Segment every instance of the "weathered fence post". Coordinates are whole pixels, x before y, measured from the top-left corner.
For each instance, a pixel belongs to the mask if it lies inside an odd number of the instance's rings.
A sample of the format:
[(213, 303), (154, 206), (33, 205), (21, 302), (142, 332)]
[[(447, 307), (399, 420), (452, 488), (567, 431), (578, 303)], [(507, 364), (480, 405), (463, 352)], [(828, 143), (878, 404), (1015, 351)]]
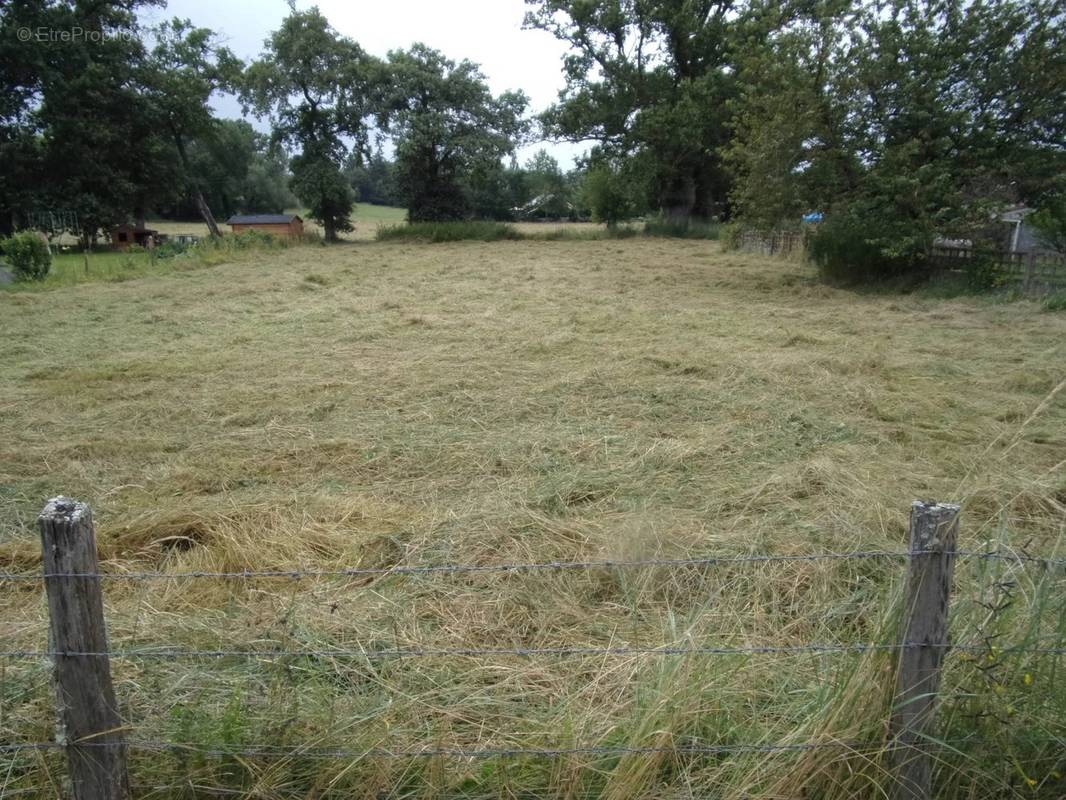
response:
[(948, 607), (955, 558), (959, 505), (916, 501), (912, 505), (910, 524), (910, 558), (906, 583), (904, 614), (901, 626), (901, 647), (898, 661), (891, 727), (890, 756), (894, 777), (892, 800), (927, 800), (930, 796), (932, 756), (929, 750), (929, 737), (933, 734), (936, 698), (940, 680), (940, 668), (948, 646)]
[(73, 800), (127, 800), (129, 793), (124, 736), (115, 698), (107, 652), (107, 641), (93, 525), (89, 506), (61, 496), (49, 501), (38, 517), (50, 621), (50, 648), (53, 652), (55, 683), (61, 741), (66, 745)]

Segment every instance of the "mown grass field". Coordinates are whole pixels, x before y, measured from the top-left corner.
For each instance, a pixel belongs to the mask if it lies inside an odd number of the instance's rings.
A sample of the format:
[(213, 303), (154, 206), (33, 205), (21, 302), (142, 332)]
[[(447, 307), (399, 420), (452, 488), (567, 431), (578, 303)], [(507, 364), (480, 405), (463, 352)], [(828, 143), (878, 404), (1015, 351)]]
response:
[[(961, 546), (1061, 556), (1066, 515), (1066, 314), (1042, 313), (1039, 305), (848, 292), (819, 285), (806, 266), (720, 252), (712, 241), (635, 240), (424, 244), (361, 243), (245, 254), (223, 263), (71, 288), (0, 293), (0, 569), (31, 573), (41, 568), (33, 518), (48, 497), (64, 492), (92, 504), (105, 571), (375, 568), (395, 565), (903, 550), (912, 498), (962, 502)], [(132, 776), (140, 797), (368, 797), (881, 798), (892, 653), (366, 658), (114, 659), (115, 684), (134, 739), (234, 748), (525, 748), (874, 742), (874, 746), (687, 756), (577, 753), (548, 757), (262, 758), (132, 750)], [(104, 584), (112, 648), (332, 649), (787, 645), (894, 641), (903, 563), (874, 559), (666, 568), (308, 579), (111, 581)], [(1064, 646), (1064, 571), (966, 559), (958, 567), (952, 610), (955, 642), (991, 642), (989, 652), (950, 654), (944, 678), (938, 797), (1062, 797), (1066, 703), (1061, 657), (1011, 654), (1010, 644)], [(53, 735), (53, 701), (44, 660), (7, 659), (0, 667), (0, 741), (42, 741)], [(10, 649), (44, 649), (47, 619), (39, 585), (0, 582), (0, 637)], [(60, 753), (2, 755), (0, 796), (61, 796)]]

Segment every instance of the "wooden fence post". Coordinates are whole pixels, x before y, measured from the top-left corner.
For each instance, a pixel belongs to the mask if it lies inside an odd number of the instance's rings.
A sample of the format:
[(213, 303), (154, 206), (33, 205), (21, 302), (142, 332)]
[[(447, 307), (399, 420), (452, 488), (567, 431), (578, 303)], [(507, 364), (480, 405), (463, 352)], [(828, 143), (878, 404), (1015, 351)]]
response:
[(941, 665), (948, 646), (948, 611), (957, 537), (959, 506), (942, 503), (915, 501), (912, 505), (910, 524), (910, 557), (906, 585), (904, 614), (901, 626), (901, 648), (898, 659), (889, 751), (894, 780), (891, 796), (894, 800), (926, 800), (930, 797), (932, 756), (929, 750), (929, 738), (934, 732), (936, 695), (939, 687)]
[(38, 517), (50, 621), (50, 648), (54, 653), (54, 672), (61, 741), (66, 745), (73, 800), (126, 800), (130, 797), (127, 773), (125, 741), (111, 678), (102, 596), (91, 512), (87, 505), (64, 497), (56, 497), (49, 501)]

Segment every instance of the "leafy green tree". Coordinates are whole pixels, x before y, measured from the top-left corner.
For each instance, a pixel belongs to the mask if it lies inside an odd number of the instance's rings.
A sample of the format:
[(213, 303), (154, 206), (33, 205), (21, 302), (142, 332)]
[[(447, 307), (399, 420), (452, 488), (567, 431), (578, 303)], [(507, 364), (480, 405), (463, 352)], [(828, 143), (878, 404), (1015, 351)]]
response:
[(595, 139), (612, 158), (644, 155), (642, 170), (647, 176), (657, 205), (672, 222), (724, 214), (729, 182), (719, 152), (729, 137), (729, 103), (735, 92), (732, 53), (733, 31), (747, 12), (746, 5), (732, 0), (614, 0), (600, 4), (581, 0), (526, 0), (534, 8), (526, 16), (527, 26), (548, 31), (572, 48), (564, 63), (565, 86), (558, 103), (543, 116), (543, 124), (554, 134), (574, 140)]
[(17, 280), (43, 280), (49, 271), (52, 259), (48, 244), (41, 234), (31, 231), (22, 231), (0, 241), (0, 250), (12, 268)]
[(44, 48), (38, 43), (24, 40), (17, 35), (20, 28), (35, 30), (45, 16), (45, 2), (0, 4), (0, 235), (10, 235), (14, 230), (18, 214), (35, 204), (42, 191), (40, 180), (43, 170), (43, 150), (33, 113), (34, 105), (39, 104), (46, 64)]
[(497, 169), (502, 158), (512, 151), (528, 126), (522, 117), (528, 100), (520, 91), (493, 96), (477, 66), (466, 60), (456, 63), (420, 43), (407, 50), (388, 53), (389, 82), (381, 98), (379, 126), (396, 137), (397, 183), (412, 222), (462, 219), (472, 211), (470, 194), (464, 183)]
[(338, 232), (347, 232), (354, 229), (349, 219), (354, 201), (351, 186), (335, 164), (331, 156), (318, 153), (315, 149), (305, 147), (302, 153), (292, 158), (291, 165), (293, 175), (291, 185), (294, 192), (306, 204), (310, 218), (321, 222), (326, 232), (326, 241), (336, 241)]
[(351, 158), (344, 169), (358, 201), (376, 205), (395, 206), (401, 203), (396, 184), (396, 165), (385, 157), (379, 145), (367, 161), (360, 158)]
[(923, 268), (935, 237), (981, 239), (996, 208), (1019, 202), (1034, 204), (1056, 184), (1066, 167), (1066, 84), (1064, 80), (1066, 9), (1057, 0), (1036, 0), (1025, 4), (1002, 0), (887, 0), (883, 2), (830, 2), (806, 6), (802, 13), (778, 14), (774, 36), (750, 37), (739, 63), (734, 139), (727, 151), (738, 182), (732, 196), (742, 217), (758, 224), (795, 224), (800, 213), (814, 208), (829, 213), (813, 248), (828, 271), (883, 274)]
[[(271, 144), (269, 137), (256, 131), (246, 120), (216, 119), (204, 138), (192, 138), (186, 146), (191, 172), (198, 177), (207, 206), (225, 217), (235, 213), (277, 212), (297, 204), (297, 200), (289, 189), (288, 159), (280, 147)], [(186, 219), (200, 214), (196, 201), (186, 191), (172, 202), (160, 204), (157, 208), (165, 217)]]
[(859, 87), (853, 79), (848, 33), (857, 22), (853, 0), (837, 0), (812, 6), (808, 14), (768, 3), (763, 13), (748, 21), (736, 53), (738, 92), (732, 103), (731, 138), (722, 153), (734, 177), (730, 199), (733, 213), (749, 225), (766, 228), (796, 226), (805, 212), (828, 209), (836, 199), (856, 189), (861, 172), (855, 126), (849, 114), (859, 101)]
[[(140, 2), (59, 3), (27, 0), (4, 7), (0, 40), (9, 42), (19, 28), (85, 31), (83, 35), (55, 45), (30, 40), (22, 50), (11, 50), (27, 57), (5, 92), (5, 114), (19, 126), (19, 135), (8, 139), (22, 155), (35, 151), (40, 156), (29, 199), (35, 206), (74, 210), (79, 216), (79, 235), (84, 246), (90, 245), (99, 230), (127, 218), (133, 208), (170, 193), (175, 182), (173, 161), (166, 152), (150, 108), (145, 99), (139, 71), (146, 55), (136, 14)], [(22, 164), (13, 167), (4, 182), (18, 180)], [(29, 148), (26, 137), (34, 137), (39, 145)]]
[(585, 199), (590, 209), (593, 220), (604, 223), (610, 228), (616, 227), (618, 223), (633, 217), (635, 212), (632, 187), (621, 170), (605, 162), (595, 164), (589, 168), (585, 177), (584, 188)]
[(1060, 193), (1047, 196), (1039, 209), (1025, 220), (1038, 232), (1042, 245), (1066, 254), (1066, 194)]
[(357, 43), (338, 34), (316, 7), (304, 12), (293, 10), (268, 41), (264, 53), (245, 71), (242, 98), (257, 114), (270, 116), (276, 141), (296, 147), (301, 152), (293, 161), (292, 187), (302, 202), (308, 206), (310, 216), (322, 225), (326, 241), (336, 241), (339, 232), (351, 229), (352, 191), (341, 170), (350, 150), (362, 155), (368, 152), (368, 128), (376, 82), (381, 76), (376, 60), (366, 54)]
[(558, 163), (546, 150), (540, 149), (525, 163), (524, 174), (525, 182), (531, 201), (538, 203), (533, 215), (548, 218), (561, 218), (570, 216), (573, 212), (573, 207), (570, 188)]
[(217, 129), (208, 103), (213, 93), (234, 85), (240, 73), (241, 64), (227, 49), (218, 45), (213, 33), (208, 29), (194, 27), (189, 20), (175, 19), (153, 28), (154, 46), (143, 60), (140, 77), (144, 88), (142, 96), (150, 106), (150, 111), (174, 146), (189, 193), (213, 236), (221, 235), (213, 214), (203, 195), (203, 177), (194, 168), (188, 153), (191, 138), (208, 139)]

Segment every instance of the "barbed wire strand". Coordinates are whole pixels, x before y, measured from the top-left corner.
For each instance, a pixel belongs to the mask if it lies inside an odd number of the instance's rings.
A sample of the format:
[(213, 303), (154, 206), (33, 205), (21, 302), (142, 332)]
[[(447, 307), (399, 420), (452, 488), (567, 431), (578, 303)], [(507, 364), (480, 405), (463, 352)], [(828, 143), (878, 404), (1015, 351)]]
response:
[[(265, 578), (372, 577), (376, 576), (539, 571), (574, 569), (602, 569), (613, 568), (706, 566), (751, 563), (781, 563), (829, 560), (904, 559), (916, 554), (909, 551), (869, 550), (863, 551), (801, 554), (716, 556), (670, 559), (622, 559), (484, 564), (405, 565), (375, 568), (316, 569), (164, 572), (157, 571), (107, 572), (0, 573), (0, 581), (40, 581), (51, 578), (95, 578), (117, 580), (239, 579)], [(1041, 565), (1047, 568), (1066, 566), (1066, 560), (1021, 554), (963, 550), (950, 553), (958, 557)]]
[(619, 646), (607, 647), (579, 647), (447, 648), (345, 649), (245, 650), (237, 649), (176, 649), (93, 651), (23, 650), (0, 651), (0, 657), (29, 659), (65, 657), (96, 657), (176, 660), (190, 658), (296, 658), (389, 659), (486, 656), (573, 656), (696, 655), (711, 656), (781, 654), (857, 653), (876, 651), (892, 651), (914, 648), (926, 648), (965, 652), (993, 653), (1000, 656), (1018, 654), (1066, 655), (1066, 647), (1005, 646), (988, 643), (928, 644), (917, 642), (895, 643), (827, 643), (730, 647)]
[[(671, 746), (592, 745), (542, 748), (522, 747), (427, 747), (407, 749), (373, 748), (361, 750), (303, 747), (287, 748), (261, 745), (226, 748), (207, 743), (185, 743), (135, 739), (121, 742), (31, 742), (0, 745), (0, 752), (64, 749), (68, 747), (91, 748), (121, 747), (158, 752), (189, 752), (216, 757), (228, 756), (339, 759), (359, 759), (371, 757), (398, 758), (440, 757), (481, 758), (520, 756), (558, 757), (568, 755), (648, 755), (652, 754), (711, 755), (746, 753), (775, 753), (800, 752), (821, 749), (864, 750), (898, 746), (902, 744), (883, 741), (843, 741), (837, 740), (788, 744), (683, 744)], [(1000, 744), (995, 740), (970, 738), (942, 740), (930, 739), (921, 741), (922, 746), (958, 747), (964, 745)], [(1065, 740), (1059, 737), (1026, 738), (1029, 744), (1062, 744)]]

